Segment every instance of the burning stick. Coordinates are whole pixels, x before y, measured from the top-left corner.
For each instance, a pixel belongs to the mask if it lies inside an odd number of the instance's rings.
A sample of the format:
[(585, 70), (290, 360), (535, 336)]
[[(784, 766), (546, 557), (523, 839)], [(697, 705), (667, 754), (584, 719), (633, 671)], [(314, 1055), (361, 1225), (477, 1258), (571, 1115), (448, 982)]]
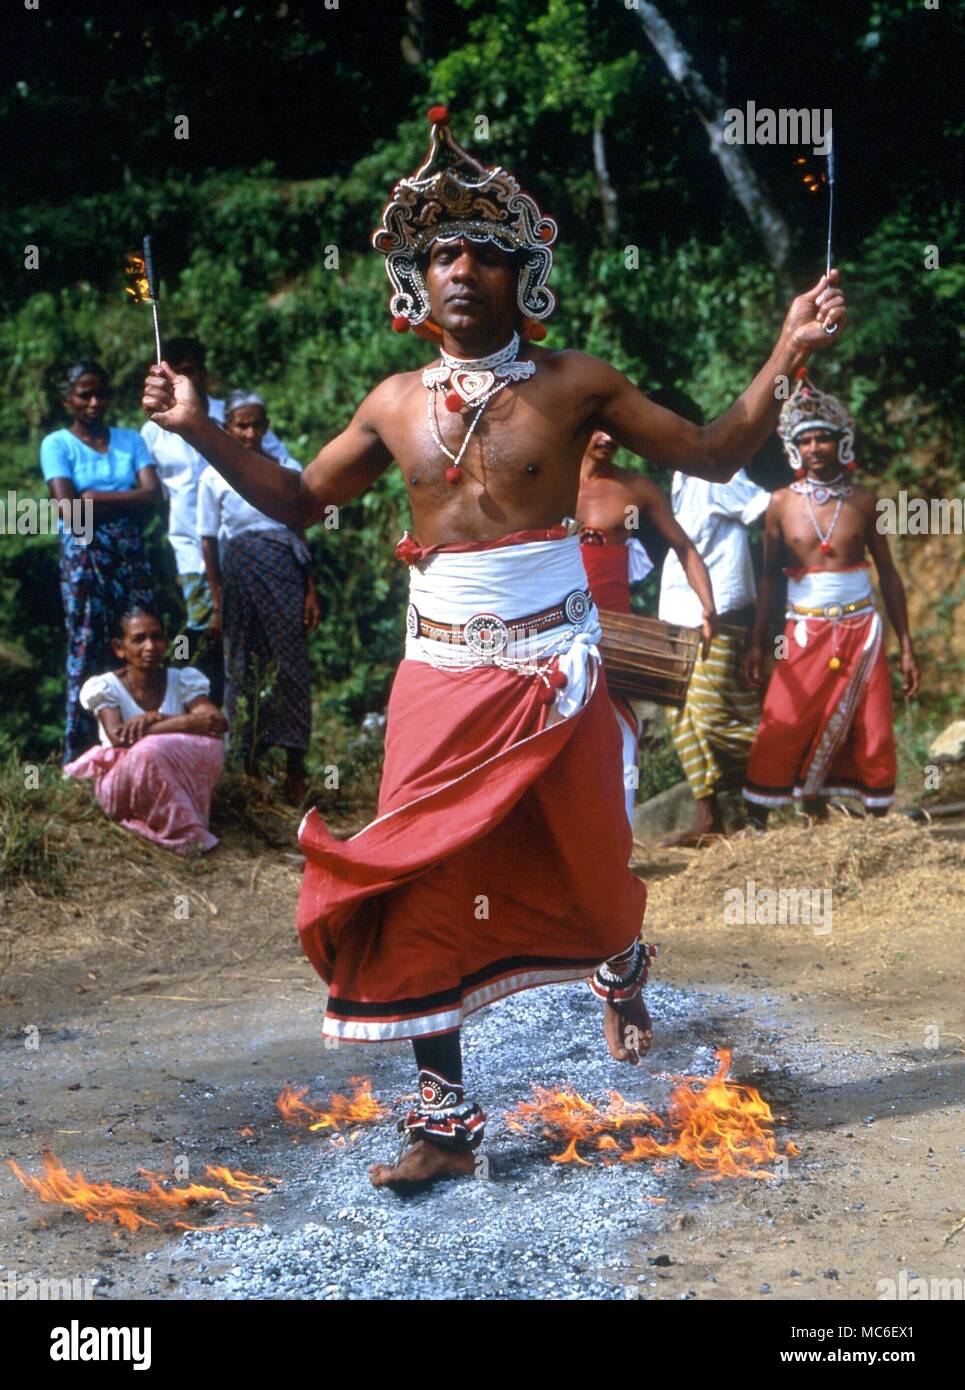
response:
[[(829, 128), (826, 135), (827, 141), (826, 170), (817, 175), (807, 168), (810, 162), (806, 156), (801, 156), (795, 159), (795, 164), (806, 167), (807, 171), (802, 174), (802, 181), (810, 193), (818, 192), (822, 184), (827, 184), (829, 189), (827, 233), (826, 264), (825, 276), (829, 284), (832, 262), (833, 205), (835, 177), (835, 161), (833, 137), (833, 129)], [(837, 332), (839, 324), (825, 325), (824, 331), (830, 336)]]
[(156, 363), (161, 364), (162, 353), (157, 304), (157, 286), (151, 237), (144, 236), (142, 253), (132, 252), (127, 255), (124, 271), (130, 282), (125, 289), (135, 303), (151, 302), (152, 310), (156, 349)]
[[(826, 266), (826, 275), (829, 285), (832, 261), (832, 242), (833, 206), (835, 175), (835, 163), (833, 133), (833, 129), (828, 129), (827, 134), (827, 179), (829, 190)], [(825, 334), (832, 335), (838, 330), (838, 323), (824, 326)]]

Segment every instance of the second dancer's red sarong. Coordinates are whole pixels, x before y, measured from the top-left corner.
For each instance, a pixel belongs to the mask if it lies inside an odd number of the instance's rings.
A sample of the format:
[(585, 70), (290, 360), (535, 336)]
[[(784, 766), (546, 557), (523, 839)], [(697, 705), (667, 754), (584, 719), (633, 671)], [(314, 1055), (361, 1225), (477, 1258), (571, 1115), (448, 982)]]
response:
[[(760, 726), (750, 754), (743, 794), (746, 800), (765, 806), (778, 806), (798, 799), (837, 796), (858, 798), (870, 809), (885, 809), (894, 799), (896, 768), (890, 674), (883, 643), (881, 618), (874, 608), (865, 565), (842, 571), (792, 571), (788, 591), (789, 606), (785, 636), (787, 654), (778, 661), (767, 689)], [(833, 616), (802, 616), (800, 610), (825, 605)], [(847, 604), (864, 605), (848, 614)]]
[[(330, 988), (324, 1034), (358, 1042), (424, 1036), (458, 1027), (466, 1015), (496, 999), (529, 986), (580, 979), (637, 939), (646, 900), (646, 888), (627, 868), (632, 838), (622, 810), (621, 737), (592, 645), (587, 646), (587, 696), (569, 717), (557, 718), (542, 697), (547, 685), (534, 672), (498, 666), (443, 670), (426, 660), (403, 660), (395, 678), (388, 709), (385, 764), (376, 820), (348, 841), (334, 840), (315, 811), (306, 816), (299, 839), (307, 862), (297, 918), (305, 951)], [(529, 566), (541, 577), (539, 607), (561, 601), (583, 581), (577, 540), (548, 533), (545, 541), (504, 551), (491, 590), (510, 606), (512, 581)], [(585, 641), (596, 612), (575, 624)], [(501, 606), (507, 620), (536, 610)], [(464, 555), (496, 547), (441, 548)]]

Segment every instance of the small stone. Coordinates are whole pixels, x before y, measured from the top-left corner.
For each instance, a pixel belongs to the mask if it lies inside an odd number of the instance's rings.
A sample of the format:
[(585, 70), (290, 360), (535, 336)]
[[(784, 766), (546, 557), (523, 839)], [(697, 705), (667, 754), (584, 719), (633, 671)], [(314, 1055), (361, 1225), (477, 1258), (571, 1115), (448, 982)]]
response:
[(928, 752), (928, 758), (936, 762), (957, 762), (965, 760), (965, 720), (956, 720), (947, 726), (930, 745)]

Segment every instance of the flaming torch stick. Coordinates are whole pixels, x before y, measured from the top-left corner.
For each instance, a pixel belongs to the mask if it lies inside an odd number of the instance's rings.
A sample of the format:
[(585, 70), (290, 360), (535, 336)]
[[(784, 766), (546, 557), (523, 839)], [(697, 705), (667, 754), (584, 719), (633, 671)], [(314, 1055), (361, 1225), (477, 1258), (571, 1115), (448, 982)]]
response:
[(143, 253), (133, 252), (127, 254), (124, 270), (129, 282), (125, 287), (125, 291), (135, 303), (151, 302), (156, 348), (156, 362), (160, 365), (162, 354), (157, 304), (157, 285), (154, 264), (151, 237), (147, 235), (143, 240)]
[[(835, 175), (835, 163), (833, 133), (833, 129), (829, 129), (827, 133), (828, 146), (827, 153), (827, 179), (829, 191), (826, 266), (826, 276), (830, 285), (830, 275), (832, 263), (832, 242), (833, 206)], [(838, 330), (838, 323), (826, 325), (824, 329), (826, 334), (833, 335)]]

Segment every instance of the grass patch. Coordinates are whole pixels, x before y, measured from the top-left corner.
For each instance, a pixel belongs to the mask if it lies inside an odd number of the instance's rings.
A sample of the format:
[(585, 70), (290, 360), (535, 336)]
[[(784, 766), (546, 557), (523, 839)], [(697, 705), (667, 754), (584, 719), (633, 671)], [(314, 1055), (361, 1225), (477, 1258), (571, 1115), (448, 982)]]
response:
[(76, 847), (68, 843), (68, 827), (101, 814), (91, 803), (89, 791), (78, 784), (63, 780), (59, 764), (24, 763), (9, 738), (0, 738), (0, 887), (6, 888), (27, 879), (41, 896), (56, 896), (64, 891), (77, 858)]
[(638, 803), (643, 802), (667, 790), (684, 779), (684, 773), (677, 754), (670, 729), (662, 710), (641, 740), (639, 763), (639, 782), (637, 796)]

